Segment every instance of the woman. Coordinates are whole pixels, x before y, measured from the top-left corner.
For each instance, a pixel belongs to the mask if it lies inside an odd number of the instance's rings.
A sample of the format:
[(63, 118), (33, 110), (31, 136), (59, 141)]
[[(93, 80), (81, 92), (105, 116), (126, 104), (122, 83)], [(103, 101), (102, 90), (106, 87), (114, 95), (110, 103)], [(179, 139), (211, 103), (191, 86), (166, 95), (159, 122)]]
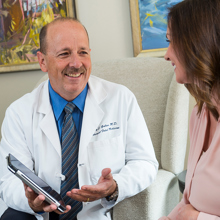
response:
[(168, 17), (168, 21), (167, 38), (170, 43), (164, 59), (171, 61), (171, 64), (175, 67), (176, 81), (185, 85), (197, 103), (192, 112), (189, 128), (190, 138), (190, 152), (189, 154), (185, 189), (182, 200), (167, 217), (161, 217), (160, 220), (220, 220), (220, 122), (219, 116), (220, 112), (220, 21), (220, 0), (185, 0), (172, 7), (169, 12)]

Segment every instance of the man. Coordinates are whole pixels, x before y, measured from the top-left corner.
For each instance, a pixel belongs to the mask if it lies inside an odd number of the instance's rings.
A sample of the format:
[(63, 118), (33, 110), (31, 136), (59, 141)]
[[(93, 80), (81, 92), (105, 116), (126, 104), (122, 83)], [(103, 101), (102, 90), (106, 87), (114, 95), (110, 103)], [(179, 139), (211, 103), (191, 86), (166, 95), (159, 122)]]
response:
[[(111, 219), (110, 209), (119, 202), (140, 192), (150, 185), (156, 176), (158, 166), (148, 131), (140, 109), (134, 96), (128, 89), (123, 86), (112, 83), (90, 75), (91, 71), (91, 64), (89, 42), (87, 31), (78, 20), (67, 18), (58, 18), (43, 28), (40, 35), (40, 52), (38, 52), (38, 60), (42, 71), (48, 72), (49, 80), (41, 84), (31, 93), (26, 95), (12, 104), (7, 110), (2, 129), (2, 138), (0, 152), (0, 165), (4, 168), (0, 172), (0, 191), (2, 199), (14, 210), (19, 210), (19, 214), (30, 213), (38, 219), (48, 219), (49, 213), (52, 220), (52, 213), (62, 214), (56, 210), (56, 206), (47, 204), (43, 195), (37, 196), (28, 186), (23, 187), (21, 181), (7, 170), (5, 158), (10, 152), (59, 193), (63, 193), (63, 185), (70, 180), (77, 180), (78, 187), (73, 186), (64, 193), (66, 201), (66, 214), (60, 216), (70, 215), (75, 208), (74, 201), (80, 207), (73, 217), (66, 217), (66, 219), (74, 219), (85, 220), (93, 219), (100, 220)], [(80, 141), (78, 147), (77, 170), (78, 174), (72, 179), (63, 173), (64, 162), (63, 137), (66, 116), (64, 111), (69, 103), (73, 103), (75, 107), (72, 115)]]

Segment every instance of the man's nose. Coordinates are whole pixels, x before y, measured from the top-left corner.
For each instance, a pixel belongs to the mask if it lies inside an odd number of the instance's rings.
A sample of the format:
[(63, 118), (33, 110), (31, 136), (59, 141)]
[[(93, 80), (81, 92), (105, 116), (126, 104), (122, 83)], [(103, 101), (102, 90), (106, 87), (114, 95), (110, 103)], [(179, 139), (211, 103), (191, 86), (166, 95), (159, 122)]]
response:
[(79, 54), (73, 54), (70, 56), (70, 60), (69, 65), (71, 67), (80, 68), (82, 65), (80, 58), (78, 55)]

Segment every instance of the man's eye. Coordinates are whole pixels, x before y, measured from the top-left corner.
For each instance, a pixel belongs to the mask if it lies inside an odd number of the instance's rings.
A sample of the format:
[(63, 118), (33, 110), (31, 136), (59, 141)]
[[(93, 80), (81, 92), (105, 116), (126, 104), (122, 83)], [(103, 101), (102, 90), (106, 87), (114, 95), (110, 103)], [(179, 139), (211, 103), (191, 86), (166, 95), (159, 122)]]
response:
[(89, 53), (86, 51), (81, 51), (80, 54), (81, 54), (85, 55)]
[(64, 56), (68, 56), (69, 53), (67, 52), (66, 52), (59, 54), (60, 57)]

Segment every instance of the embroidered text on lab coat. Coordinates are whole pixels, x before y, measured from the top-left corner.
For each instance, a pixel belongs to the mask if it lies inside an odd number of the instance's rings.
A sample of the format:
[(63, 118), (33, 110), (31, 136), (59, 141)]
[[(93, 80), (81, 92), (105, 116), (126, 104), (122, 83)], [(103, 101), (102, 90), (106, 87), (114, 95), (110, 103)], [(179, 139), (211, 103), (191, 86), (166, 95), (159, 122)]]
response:
[(120, 128), (117, 123), (118, 122), (111, 122), (113, 123), (105, 124), (104, 124), (98, 127), (93, 135), (94, 136), (104, 132), (106, 132), (119, 129)]

